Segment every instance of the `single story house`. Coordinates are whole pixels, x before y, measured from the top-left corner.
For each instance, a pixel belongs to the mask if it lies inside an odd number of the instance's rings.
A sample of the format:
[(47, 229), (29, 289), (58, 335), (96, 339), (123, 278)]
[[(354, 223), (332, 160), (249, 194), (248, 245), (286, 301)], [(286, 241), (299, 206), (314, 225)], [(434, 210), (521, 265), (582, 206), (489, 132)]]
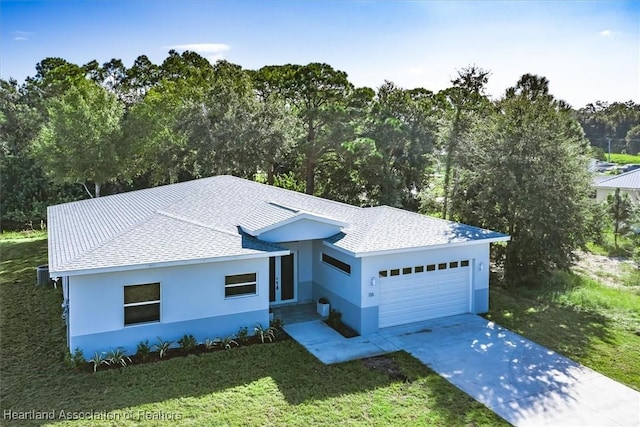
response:
[(609, 194), (614, 194), (616, 189), (620, 187), (620, 193), (629, 195), (631, 202), (640, 203), (640, 169), (636, 169), (628, 172), (595, 182), (594, 186), (596, 190), (596, 200), (601, 201), (606, 200)]
[(362, 335), (385, 327), (468, 312), (479, 313), (488, 311), (489, 243), (508, 241), (508, 235), (385, 206), (362, 208), (229, 176), (219, 176), (48, 207), (49, 275), (62, 283), (69, 350), (80, 348), (87, 355), (121, 346), (132, 354), (140, 341), (175, 340), (192, 333), (198, 340), (234, 335), (242, 326), (268, 325), (270, 306), (311, 302), (325, 296), (342, 315), (343, 321)]

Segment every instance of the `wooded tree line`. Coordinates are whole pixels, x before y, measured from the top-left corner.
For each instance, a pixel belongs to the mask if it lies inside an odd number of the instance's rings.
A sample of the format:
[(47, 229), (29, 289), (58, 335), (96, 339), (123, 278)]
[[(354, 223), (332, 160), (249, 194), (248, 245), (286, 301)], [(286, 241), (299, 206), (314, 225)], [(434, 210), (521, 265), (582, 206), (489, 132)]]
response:
[[(0, 81), (0, 182), (2, 190), (1, 220), (21, 223), (45, 218), (47, 205), (221, 174), (230, 174), (361, 206), (384, 204), (432, 214), (509, 233), (514, 239), (498, 256), (508, 271), (530, 271), (534, 275), (549, 268), (568, 266), (572, 249), (588, 240), (591, 207), (586, 163), (591, 145), (602, 146), (602, 138), (612, 138), (612, 149), (633, 151), (639, 135), (640, 107), (634, 104), (597, 104), (578, 111), (550, 95), (546, 78), (526, 74), (498, 100), (491, 101), (484, 91), (491, 73), (474, 66), (460, 70), (449, 88), (436, 93), (425, 89), (403, 89), (388, 81), (376, 89), (354, 87), (345, 73), (325, 64), (266, 66), (258, 70), (247, 70), (223, 60), (213, 64), (194, 52), (170, 52), (161, 65), (154, 64), (145, 56), (139, 56), (129, 69), (117, 58), (101, 65), (94, 61), (81, 66), (56, 58), (47, 58), (36, 65), (36, 74), (20, 86), (14, 81)], [(541, 256), (526, 257), (534, 246)]]

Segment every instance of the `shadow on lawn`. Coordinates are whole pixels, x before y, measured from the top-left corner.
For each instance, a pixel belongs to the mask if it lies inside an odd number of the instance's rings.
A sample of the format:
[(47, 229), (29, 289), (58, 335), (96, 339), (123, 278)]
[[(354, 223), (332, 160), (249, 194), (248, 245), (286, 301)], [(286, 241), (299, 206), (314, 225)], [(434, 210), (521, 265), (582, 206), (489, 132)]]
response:
[[(269, 400), (281, 395), (288, 404), (295, 405), (343, 396), (355, 395), (403, 382), (382, 373), (370, 371), (360, 360), (327, 367), (292, 340), (273, 344), (258, 345), (147, 364), (129, 366), (123, 369), (99, 371), (95, 374), (75, 371), (66, 364), (65, 326), (61, 318), (61, 290), (35, 286), (35, 266), (46, 262), (46, 240), (12, 246), (4, 245), (0, 269), (0, 327), (2, 331), (2, 344), (0, 348), (0, 411), (65, 411), (69, 412), (112, 411), (186, 397), (199, 397), (248, 385), (266, 379), (274, 380), (273, 390), (266, 393), (262, 390), (252, 398)], [(438, 413), (449, 424), (460, 424), (461, 418), (477, 412), (478, 404), (471, 399), (453, 402), (446, 399), (460, 394), (416, 360), (405, 354), (401, 354), (402, 366), (409, 366), (406, 377), (416, 380), (427, 377)], [(28, 420), (22, 424), (41, 425), (48, 421)]]
[(594, 309), (590, 309), (563, 304), (558, 302), (558, 296), (571, 290), (574, 285), (566, 282), (562, 283), (553, 282), (544, 287), (509, 289), (498, 286), (492, 286), (490, 290), (490, 311), (485, 317), (515, 332), (519, 333), (540, 344), (571, 358), (578, 358), (586, 356), (589, 352), (594, 338), (609, 344), (615, 344), (610, 328), (611, 320)]

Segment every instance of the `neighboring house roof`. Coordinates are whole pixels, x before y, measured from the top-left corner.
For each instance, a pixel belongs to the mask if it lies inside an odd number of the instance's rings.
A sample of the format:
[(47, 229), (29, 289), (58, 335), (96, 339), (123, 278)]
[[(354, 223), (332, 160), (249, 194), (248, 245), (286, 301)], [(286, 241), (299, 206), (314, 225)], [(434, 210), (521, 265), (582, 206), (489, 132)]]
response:
[(606, 188), (610, 188), (614, 189), (617, 188), (629, 190), (640, 190), (640, 168), (632, 171), (621, 174), (599, 182), (595, 184), (595, 187), (604, 189)]
[(506, 235), (385, 206), (362, 208), (229, 176), (218, 176), (48, 207), (49, 251), (49, 269), (52, 274), (90, 273), (148, 266), (163, 266), (219, 260), (270, 256), (288, 253), (288, 249), (252, 237), (303, 217), (335, 226), (341, 232), (325, 240), (325, 244), (357, 256), (438, 245), (458, 244), (467, 242), (509, 240)]

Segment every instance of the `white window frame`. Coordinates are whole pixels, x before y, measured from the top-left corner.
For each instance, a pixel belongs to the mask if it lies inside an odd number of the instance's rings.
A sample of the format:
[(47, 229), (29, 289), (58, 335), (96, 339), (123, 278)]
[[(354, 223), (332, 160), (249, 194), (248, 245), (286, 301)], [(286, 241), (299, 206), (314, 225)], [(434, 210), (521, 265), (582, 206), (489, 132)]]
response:
[[(124, 302), (124, 296), (127, 287), (139, 286), (152, 285), (158, 285), (158, 287), (160, 298), (157, 300), (151, 300), (133, 303), (124, 303), (123, 306), (123, 323), (124, 327), (133, 327), (137, 326), (150, 324), (155, 323), (160, 323), (162, 316), (162, 305), (161, 301), (162, 295), (162, 286), (160, 282), (154, 282), (152, 283), (146, 283), (126, 285), (123, 286), (123, 302)], [(147, 321), (147, 322), (126, 323), (126, 308), (130, 307), (143, 306), (152, 304), (159, 304), (159, 311), (158, 320)]]
[[(225, 299), (231, 299), (249, 297), (258, 296), (258, 272), (253, 272), (251, 273), (244, 273), (225, 275), (225, 282), (224, 286), (225, 294)], [(248, 285), (255, 285), (255, 293), (248, 293), (228, 296), (227, 297), (226, 292), (227, 288), (230, 288), (244, 286)], [(226, 282), (228, 277), (238, 276), (242, 276), (244, 275), (255, 275), (255, 280), (251, 281), (238, 283), (228, 284)]]

